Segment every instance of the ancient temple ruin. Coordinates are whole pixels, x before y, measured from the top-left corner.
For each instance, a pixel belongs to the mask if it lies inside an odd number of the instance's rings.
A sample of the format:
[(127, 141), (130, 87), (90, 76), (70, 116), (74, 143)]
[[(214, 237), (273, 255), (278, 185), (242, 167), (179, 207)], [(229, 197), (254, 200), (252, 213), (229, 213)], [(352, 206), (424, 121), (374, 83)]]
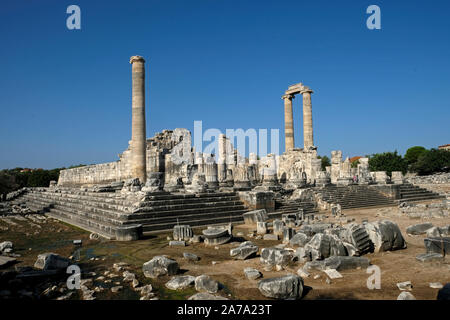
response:
[[(251, 210), (265, 209), (270, 218), (292, 214), (312, 218), (320, 211), (341, 208), (351, 208), (378, 205), (391, 205), (402, 197), (403, 179), (401, 172), (394, 172), (391, 179), (383, 172), (370, 172), (368, 158), (361, 158), (356, 168), (352, 168), (349, 158), (342, 160), (342, 151), (331, 151), (331, 165), (322, 170), (313, 137), (311, 89), (301, 83), (289, 86), (282, 98), (284, 102), (285, 130), (285, 152), (280, 155), (272, 154), (259, 158), (257, 154), (241, 155), (225, 135), (218, 136), (218, 154), (206, 154), (193, 149), (191, 133), (186, 129), (165, 130), (150, 138), (146, 138), (145, 107), (145, 59), (140, 56), (132, 56), (130, 60), (132, 75), (132, 132), (128, 148), (120, 154), (118, 161), (62, 170), (58, 180), (48, 188), (28, 188), (11, 196), (25, 201), (32, 210), (45, 212), (57, 219), (73, 224), (111, 239), (126, 240), (138, 239), (144, 232), (157, 232), (171, 229), (180, 222), (193, 226), (210, 225), (243, 221), (243, 214)], [(297, 93), (303, 96), (303, 148), (296, 148), (294, 141), (294, 127), (292, 102)]]

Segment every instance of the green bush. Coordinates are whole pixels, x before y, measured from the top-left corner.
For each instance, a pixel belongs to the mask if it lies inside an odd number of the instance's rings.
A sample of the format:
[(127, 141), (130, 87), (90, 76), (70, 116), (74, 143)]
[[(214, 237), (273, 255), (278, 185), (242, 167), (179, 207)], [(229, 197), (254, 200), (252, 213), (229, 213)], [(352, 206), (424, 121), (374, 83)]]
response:
[(411, 170), (418, 173), (418, 175), (427, 175), (439, 172), (446, 172), (450, 171), (450, 151), (447, 150), (431, 149), (422, 154), (418, 157), (417, 162), (412, 165)]
[(327, 166), (331, 166), (331, 162), (329, 158), (326, 156), (318, 156), (319, 159), (321, 159), (321, 170), (324, 171), (325, 171)]
[(407, 164), (411, 166), (412, 165), (416, 163), (419, 157), (423, 154), (427, 152), (427, 151), (428, 150), (421, 146), (416, 146), (409, 148), (406, 152), (404, 158), (406, 160)]
[(385, 171), (390, 177), (393, 171), (401, 171), (404, 175), (407, 171), (407, 162), (401, 156), (397, 154), (397, 151), (393, 152), (389, 152), (374, 154), (369, 157), (369, 167), (370, 171)]

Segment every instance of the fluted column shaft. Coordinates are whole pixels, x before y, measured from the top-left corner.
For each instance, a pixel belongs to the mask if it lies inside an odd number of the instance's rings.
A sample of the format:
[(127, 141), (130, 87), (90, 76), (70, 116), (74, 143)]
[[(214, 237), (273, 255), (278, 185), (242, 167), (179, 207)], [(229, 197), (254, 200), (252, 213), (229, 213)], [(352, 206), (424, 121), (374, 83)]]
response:
[(303, 96), (303, 124), (304, 146), (305, 150), (307, 147), (314, 146), (313, 137), (312, 114), (311, 93), (314, 91), (310, 90), (306, 90), (301, 92)]
[(285, 126), (285, 151), (291, 150), (295, 148), (294, 137), (293, 118), (293, 114), (292, 99), (295, 97), (292, 95), (283, 95), (282, 98), (284, 101)]
[(134, 56), (130, 58), (130, 62), (132, 65), (132, 139), (131, 143), (132, 161), (131, 167), (133, 178), (139, 178), (141, 183), (145, 183), (146, 179), (146, 134), (145, 111), (145, 60), (139, 56)]

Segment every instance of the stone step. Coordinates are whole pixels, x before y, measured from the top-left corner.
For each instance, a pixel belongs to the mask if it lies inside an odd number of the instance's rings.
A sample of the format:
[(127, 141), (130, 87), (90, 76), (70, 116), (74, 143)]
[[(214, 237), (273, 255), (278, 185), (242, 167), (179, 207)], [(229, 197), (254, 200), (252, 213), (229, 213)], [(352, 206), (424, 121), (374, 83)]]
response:
[[(217, 216), (206, 219), (196, 220), (190, 220), (188, 224), (192, 227), (207, 226), (230, 223), (237, 223), (235, 222), (241, 223), (244, 221), (242, 215), (237, 216), (229, 217), (217, 217)], [(172, 231), (174, 226), (178, 223), (177, 222), (158, 224), (144, 225), (143, 230), (145, 234), (151, 234), (165, 232)]]
[(200, 226), (231, 222), (243, 222), (243, 213), (248, 211), (235, 193), (206, 193), (197, 195), (193, 194), (165, 194), (149, 195), (140, 205), (152, 205), (140, 209), (145, 211), (138, 213), (130, 213), (135, 209), (133, 201), (126, 200), (120, 193), (98, 193), (69, 190), (65, 189), (60, 192), (56, 192), (46, 188), (32, 189), (21, 197), (20, 201), (36, 211), (46, 211), (49, 216), (79, 227), (91, 232), (95, 232), (107, 238), (114, 239), (117, 230), (127, 225), (142, 224), (145, 232), (155, 232), (163, 230), (170, 230), (178, 223), (188, 224), (194, 226)]
[(241, 199), (237, 196), (215, 196), (217, 197), (213, 197), (191, 198), (187, 198), (164, 200), (153, 200), (149, 201), (149, 200), (142, 201), (140, 205), (143, 206), (160, 206), (170, 204), (176, 205), (177, 204), (192, 204), (205, 202), (209, 202), (232, 201), (238, 201)]
[(204, 198), (219, 197), (223, 197), (236, 196), (236, 193), (232, 192), (228, 192), (226, 193), (207, 193), (193, 194), (175, 193), (159, 195), (150, 195), (145, 198), (149, 201), (154, 200), (166, 200), (187, 199), (199, 199)]
[(115, 239), (115, 231), (114, 231), (117, 226), (113, 225), (109, 225), (108, 223), (101, 223), (97, 221), (88, 218), (82, 219), (79, 215), (70, 213), (63, 210), (57, 209), (52, 209), (45, 215), (56, 219), (81, 228), (90, 232), (98, 233), (100, 235), (108, 239)]
[(135, 212), (146, 212), (144, 213), (153, 212), (161, 212), (166, 211), (183, 210), (200, 208), (213, 207), (220, 207), (229, 206), (242, 205), (242, 202), (239, 200), (232, 200), (234, 201), (226, 200), (221, 201), (207, 202), (200, 202), (181, 204), (173, 204), (169, 203), (165, 205), (146, 207), (141, 207), (137, 209), (140, 210)]
[(82, 204), (109, 210), (124, 211), (128, 208), (131, 212), (131, 205), (126, 205), (114, 203), (110, 203), (98, 201), (94, 201), (89, 198), (82, 199), (72, 198), (71, 197), (67, 198), (61, 195), (42, 193), (44, 194), (29, 194), (25, 196), (26, 199), (35, 198), (42, 199), (46, 199), (50, 201), (63, 201), (69, 203)]
[(140, 220), (142, 219), (131, 219), (127, 221), (127, 224), (142, 224), (143, 226), (152, 225), (177, 223), (178, 222), (181, 224), (190, 224), (190, 221), (203, 220), (208, 221), (208, 219), (214, 219), (218, 217), (227, 218), (235, 216), (241, 216), (249, 210), (243, 209), (241, 210), (229, 210), (221, 212), (205, 212), (201, 214), (180, 215), (176, 216), (156, 217), (155, 218)]
[(171, 216), (175, 216), (179, 215), (200, 213), (213, 212), (219, 213), (221, 212), (233, 210), (244, 210), (245, 206), (242, 204), (237, 205), (218, 207), (209, 207), (201, 208), (185, 209), (166, 211), (151, 212), (135, 213), (128, 215), (128, 219), (135, 219), (139, 220), (146, 219), (151, 219), (156, 217)]
[(428, 196), (416, 196), (418, 197), (406, 198), (397, 199), (395, 200), (397, 203), (406, 202), (411, 202), (422, 201), (433, 200), (446, 199), (446, 197), (444, 196), (436, 196), (432, 197)]

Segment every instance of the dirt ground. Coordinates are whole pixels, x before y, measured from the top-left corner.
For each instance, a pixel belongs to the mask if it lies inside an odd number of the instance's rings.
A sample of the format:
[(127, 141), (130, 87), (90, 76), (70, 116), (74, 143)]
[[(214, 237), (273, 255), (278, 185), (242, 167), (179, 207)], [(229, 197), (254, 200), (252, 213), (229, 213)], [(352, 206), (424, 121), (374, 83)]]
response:
[[(265, 271), (258, 257), (242, 261), (230, 259), (229, 251), (241, 241), (251, 240), (261, 248), (273, 246), (281, 243), (281, 241), (256, 240), (247, 236), (250, 230), (248, 226), (242, 225), (235, 226), (233, 231), (234, 237), (233, 242), (216, 247), (208, 247), (204, 243), (189, 244), (185, 247), (169, 247), (167, 237), (172, 235), (167, 233), (150, 236), (138, 241), (124, 242), (101, 240), (90, 240), (88, 232), (52, 219), (40, 222), (11, 218), (15, 226), (0, 219), (0, 241), (12, 241), (14, 245), (14, 252), (20, 254), (17, 264), (8, 268), (13, 269), (19, 266), (32, 266), (38, 254), (46, 252), (54, 252), (66, 257), (72, 256), (77, 248), (73, 244), (73, 240), (81, 239), (83, 243), (80, 252), (80, 259), (77, 263), (81, 266), (83, 277), (90, 272), (98, 274), (111, 269), (114, 262), (125, 262), (131, 264), (131, 271), (135, 272), (142, 284), (152, 284), (156, 291), (159, 299), (185, 299), (195, 293), (195, 288), (175, 292), (163, 286), (171, 277), (163, 277), (156, 280), (144, 278), (141, 265), (156, 255), (167, 255), (179, 263), (182, 274), (196, 276), (206, 273), (224, 285), (218, 294), (231, 299), (266, 299), (257, 288), (258, 280), (247, 280), (242, 270), (246, 267), (253, 267), (263, 272), (263, 278), (270, 278), (296, 272), (302, 265), (296, 262), (291, 264), (281, 271)], [(407, 243), (407, 249), (366, 255), (374, 265), (381, 269), (381, 289), (368, 290), (366, 282), (369, 276), (366, 269), (342, 271), (343, 278), (333, 280), (327, 284), (325, 272), (312, 271), (310, 277), (304, 279), (305, 290), (303, 299), (385, 299), (389, 300), (396, 299), (401, 291), (396, 287), (397, 282), (411, 281), (413, 286), (412, 293), (418, 299), (436, 299), (438, 289), (430, 288), (429, 283), (433, 282), (450, 283), (450, 260), (439, 263), (421, 263), (415, 259), (416, 255), (425, 252), (423, 240), (425, 236), (408, 236), (405, 231), (408, 226), (422, 222), (418, 219), (412, 219), (401, 215), (396, 207), (384, 207), (380, 208), (346, 210), (343, 214), (359, 223), (364, 219), (371, 221), (386, 219), (392, 220), (398, 224)], [(115, 295), (109, 290), (96, 294), (96, 299), (139, 299), (139, 295), (130, 289), (126, 288)], [(183, 251), (197, 254), (201, 259), (196, 262), (189, 262), (183, 259)], [(450, 218), (428, 220), (437, 226), (450, 225)], [(236, 233), (243, 233), (244, 237), (236, 237)], [(78, 299), (80, 295), (74, 295), (72, 299)], [(320, 275), (319, 279), (314, 279), (314, 275)], [(196, 234), (202, 230), (195, 229)]]

